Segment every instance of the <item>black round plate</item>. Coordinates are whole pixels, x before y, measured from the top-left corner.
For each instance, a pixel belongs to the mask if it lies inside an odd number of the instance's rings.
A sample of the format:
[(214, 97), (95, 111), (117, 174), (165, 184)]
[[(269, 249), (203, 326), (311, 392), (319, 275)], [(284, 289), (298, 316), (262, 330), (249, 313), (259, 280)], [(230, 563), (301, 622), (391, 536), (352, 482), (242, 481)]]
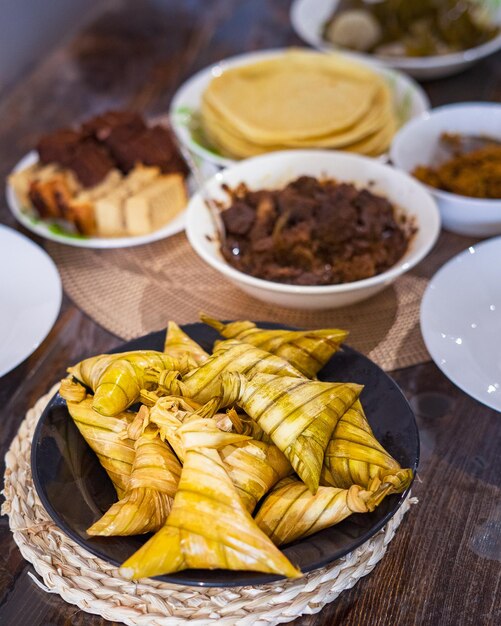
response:
[[(65, 401), (56, 393), (42, 415), (34, 435), (32, 450), (32, 471), (35, 487), (44, 506), (56, 524), (70, 537), (89, 552), (115, 565), (120, 565), (146, 541), (149, 536), (115, 537), (88, 537), (85, 531), (116, 501), (116, 493), (107, 475), (75, 426), (67, 410)], [(365, 385), (361, 398), (369, 422), (377, 438), (403, 467), (417, 468), (419, 456), (419, 439), (417, 427), (411, 408), (395, 382), (367, 357), (345, 345), (321, 371), (319, 378), (324, 380), (357, 382)], [(406, 497), (406, 493), (387, 497), (373, 513), (353, 515), (341, 523), (283, 548), (288, 558), (304, 572), (324, 566), (345, 555), (366, 541), (385, 525), (398, 509)], [(167, 582), (188, 585), (229, 587), (261, 584), (279, 580), (280, 577), (251, 572), (219, 570), (185, 570), (172, 575), (157, 577)], [(150, 334), (120, 346), (114, 352), (143, 349), (163, 350), (165, 331)], [(209, 351), (219, 335), (210, 327), (197, 323), (184, 326), (185, 331)], [(280, 325), (260, 323), (264, 327), (279, 329)]]

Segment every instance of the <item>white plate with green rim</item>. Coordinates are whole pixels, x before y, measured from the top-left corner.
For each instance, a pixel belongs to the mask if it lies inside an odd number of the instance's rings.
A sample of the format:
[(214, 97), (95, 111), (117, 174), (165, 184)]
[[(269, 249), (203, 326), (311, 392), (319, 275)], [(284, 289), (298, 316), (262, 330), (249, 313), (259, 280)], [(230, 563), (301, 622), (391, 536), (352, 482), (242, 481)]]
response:
[[(434, 79), (456, 74), (466, 69), (478, 61), (492, 54), (501, 49), (501, 31), (494, 38), (478, 46), (460, 52), (422, 57), (397, 56), (393, 57), (350, 51), (343, 47), (343, 52), (365, 62), (382, 63), (388, 67), (403, 71), (416, 78), (423, 79)], [(322, 33), (326, 22), (333, 16), (341, 0), (295, 0), (291, 7), (290, 16), (293, 27), (297, 34), (306, 42), (315, 48), (326, 51), (340, 50), (340, 48), (325, 40)], [(491, 19), (494, 24), (501, 26), (501, 0), (478, 0), (484, 9), (488, 11)]]
[[(225, 157), (213, 146), (204, 134), (200, 117), (200, 110), (202, 95), (212, 79), (220, 75), (228, 69), (254, 63), (281, 55), (285, 52), (284, 48), (243, 54), (223, 60), (198, 72), (189, 79), (178, 89), (171, 103), (170, 114), (171, 125), (180, 142), (194, 154), (200, 157), (206, 162), (222, 167), (227, 167), (234, 164), (239, 160)], [(371, 69), (385, 78), (392, 92), (399, 125), (401, 126), (411, 119), (421, 114), (430, 108), (429, 100), (421, 87), (410, 78), (399, 72), (384, 68), (371, 65)], [(387, 161), (387, 153), (381, 157)], [(359, 62), (367, 67), (367, 62)]]
[[(42, 219), (30, 208), (21, 206), (12, 186), (7, 182), (6, 189), (6, 196), (8, 205), (15, 218), (30, 231), (49, 240), (68, 245), (87, 248), (115, 248), (130, 247), (149, 243), (169, 237), (184, 230), (185, 222), (185, 214), (184, 210), (167, 224), (158, 230), (144, 235), (128, 237), (93, 237), (82, 235), (75, 231), (68, 222)], [(13, 172), (19, 171), (32, 165), (38, 161), (37, 151), (30, 151), (15, 167)]]

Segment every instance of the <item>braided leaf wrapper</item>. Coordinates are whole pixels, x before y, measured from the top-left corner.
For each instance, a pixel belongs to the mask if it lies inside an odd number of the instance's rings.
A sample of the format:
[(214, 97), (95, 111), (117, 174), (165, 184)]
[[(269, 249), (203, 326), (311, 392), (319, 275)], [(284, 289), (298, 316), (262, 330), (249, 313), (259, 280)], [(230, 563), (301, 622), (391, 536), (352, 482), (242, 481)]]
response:
[(123, 564), (120, 571), (125, 577), (136, 579), (143, 577), (171, 573), (188, 568), (223, 568), (233, 570), (250, 570), (295, 577), (301, 574), (276, 547), (254, 521), (244, 506), (226, 470), (217, 449), (237, 442), (236, 436), (245, 441), (243, 436), (228, 433), (216, 434), (212, 429), (213, 420), (193, 420), (180, 428), (186, 454), (180, 481), (171, 512), (165, 525), (145, 544)]
[(160, 352), (145, 350), (106, 355), (100, 355), (86, 359), (72, 367), (68, 368), (68, 372), (79, 381), (94, 391), (94, 396), (92, 405), (95, 410), (105, 416), (114, 416), (125, 410), (137, 401), (143, 388), (153, 388), (158, 381), (151, 372), (161, 372), (165, 370), (183, 371), (187, 366), (170, 356)]
[(169, 321), (166, 336), (164, 347), (164, 353), (180, 360), (184, 358), (188, 355), (198, 367), (201, 365), (209, 358), (209, 354), (196, 342), (192, 339), (173, 321)]
[(182, 380), (173, 377), (166, 372), (159, 374), (159, 386), (161, 391), (166, 394), (181, 395), (204, 404), (220, 393), (221, 385), (221, 375), (225, 372), (240, 372), (250, 376), (261, 373), (301, 378), (305, 377), (287, 361), (277, 356), (245, 343), (232, 340), (221, 342), (208, 360), (201, 366), (187, 373)]
[(349, 488), (352, 484), (357, 484), (367, 489), (374, 490), (381, 484), (391, 485), (387, 493), (401, 493), (410, 485), (413, 477), (412, 469), (402, 469), (398, 462), (392, 457), (376, 439), (367, 420), (361, 403), (357, 400), (346, 412), (339, 421), (328, 444), (325, 454), (321, 477), (321, 483), (332, 487)]
[(170, 511), (181, 473), (181, 465), (171, 448), (157, 436), (144, 432), (135, 443), (135, 457), (128, 483), (124, 496), (116, 503), (96, 522), (87, 531), (89, 535), (105, 535), (105, 536), (142, 534), (148, 532), (154, 532), (163, 526)]
[(134, 420), (135, 414), (127, 412), (121, 413), (113, 417), (104, 416), (96, 412), (92, 406), (93, 396), (88, 396), (80, 402), (67, 401), (68, 411), (81, 434), (87, 443), (96, 454), (100, 462), (115, 486), (119, 498), (124, 496), (130, 477), (135, 456), (135, 441), (123, 437), (123, 433)]
[(220, 451), (224, 466), (232, 481), (246, 509), (252, 514), (259, 500), (282, 478), (292, 473), (292, 468), (289, 461), (275, 445), (259, 441), (252, 440), (238, 446), (227, 446)]
[(221, 395), (213, 405), (228, 406), (235, 402), (270, 436), (274, 444), (284, 453), (299, 476), (314, 494), (318, 488), (325, 450), (335, 427), (340, 418), (359, 396), (363, 386), (352, 383), (333, 383), (307, 380), (288, 377), (257, 374), (250, 380), (241, 374), (227, 373), (221, 377)]
[(264, 329), (257, 327), (252, 321), (238, 321), (225, 324), (202, 313), (200, 317), (202, 321), (214, 328), (226, 339), (235, 339), (252, 345), (281, 357), (287, 361), (308, 378), (314, 378), (318, 372), (328, 361), (339, 348), (348, 335), (348, 331), (337, 329), (299, 330)]
[(279, 482), (273, 491), (266, 497), (255, 518), (258, 525), (272, 540), (277, 545), (285, 544), (312, 534), (338, 523), (345, 519), (353, 513), (363, 513), (369, 510), (368, 503), (372, 494), (356, 484), (347, 489), (342, 489), (331, 487), (320, 487), (314, 496), (303, 483), (294, 478), (286, 478)]

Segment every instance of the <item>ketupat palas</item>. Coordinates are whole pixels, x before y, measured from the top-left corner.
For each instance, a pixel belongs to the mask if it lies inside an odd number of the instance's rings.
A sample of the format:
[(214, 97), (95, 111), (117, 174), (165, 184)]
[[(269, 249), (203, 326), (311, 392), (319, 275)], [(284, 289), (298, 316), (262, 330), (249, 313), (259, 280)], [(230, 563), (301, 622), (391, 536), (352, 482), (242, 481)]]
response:
[(236, 321), (225, 324), (202, 313), (199, 318), (205, 323), (216, 329), (226, 339), (233, 339), (250, 344), (281, 357), (286, 360), (308, 378), (314, 378), (318, 372), (327, 362), (339, 348), (348, 335), (348, 331), (336, 329), (300, 330), (270, 329), (264, 329), (257, 327), (255, 323), (250, 321)]
[[(290, 474), (293, 470), (290, 463), (280, 450), (272, 443), (252, 439), (244, 442), (225, 446), (220, 451), (225, 468), (230, 476), (247, 510), (252, 513), (258, 502), (280, 479)], [(184, 462), (185, 454), (183, 440), (179, 433), (179, 429), (184, 422), (198, 417), (182, 398), (164, 397), (159, 399), (149, 411), (148, 424), (156, 426), (161, 437), (171, 444), (179, 458)], [(232, 409), (228, 414), (218, 414), (211, 418), (217, 427), (214, 438), (219, 431), (229, 431), (233, 421), (235, 433), (247, 436), (255, 435), (257, 430), (261, 430), (258, 424), (249, 418), (246, 419), (256, 427), (251, 431)], [(224, 440), (225, 434), (221, 432), (219, 436)]]
[(219, 434), (215, 439), (210, 432), (205, 438), (203, 429), (213, 420), (192, 420), (179, 428), (186, 454), (180, 481), (171, 512), (164, 527), (124, 563), (120, 569), (121, 574), (127, 578), (137, 579), (141, 577), (172, 573), (187, 568), (218, 568), (259, 571), (297, 578), (301, 574), (276, 547), (255, 522), (245, 508), (227, 472), (216, 448), (236, 442), (232, 433), (223, 433), (223, 440)]
[(276, 545), (285, 544), (312, 534), (342, 521), (353, 513), (362, 513), (372, 510), (373, 506), (371, 501), (372, 493), (357, 485), (353, 485), (348, 489), (343, 489), (331, 487), (320, 487), (314, 496), (303, 483), (294, 478), (285, 478), (278, 483), (265, 499), (258, 512), (255, 519), (260, 528), (269, 536)]
[[(149, 424), (153, 426), (157, 429), (161, 439), (168, 442), (182, 463), (184, 460), (184, 448), (180, 437), (177, 432), (184, 420), (193, 415), (194, 409), (181, 398), (167, 396), (156, 399), (155, 403), (149, 408), (147, 420), (142, 420), (143, 428)], [(146, 412), (146, 406), (142, 410)], [(129, 433), (131, 432), (131, 428), (129, 428)]]
[[(119, 413), (116, 418), (98, 414), (92, 407), (92, 399), (81, 386), (66, 378), (62, 391), (79, 429), (96, 453), (115, 484), (120, 500), (88, 530), (90, 534), (136, 534), (155, 530), (157, 534), (123, 565), (122, 574), (135, 578), (173, 572), (187, 567), (245, 569), (297, 577), (300, 572), (276, 549), (250, 516), (260, 501), (256, 519), (277, 545), (304, 537), (339, 522), (353, 512), (372, 511), (386, 495), (404, 490), (412, 479), (412, 470), (403, 470), (375, 439), (358, 399), (362, 386), (352, 383), (321, 382), (304, 377), (313, 362), (303, 341), (298, 349), (296, 331), (268, 332), (247, 321), (221, 326), (245, 339), (220, 341), (211, 357), (175, 324), (170, 322), (165, 353), (146, 351), (96, 357), (78, 364), (80, 380), (91, 371), (92, 382), (112, 384), (103, 397), (109, 392), (114, 402), (123, 401), (122, 380), (129, 386), (135, 399), (144, 403), (138, 413)], [(284, 359), (283, 349), (292, 347), (304, 360)], [(262, 345), (278, 352), (274, 355), (245, 340), (246, 332)], [(321, 343), (318, 336), (313, 339), (304, 331), (311, 346)], [(304, 482), (290, 476), (294, 469)], [(216, 412), (224, 407), (233, 407), (224, 414)]]
[(128, 484), (135, 456), (135, 450), (134, 441), (122, 436), (135, 417), (135, 413), (124, 412), (112, 417), (103, 416), (95, 411), (92, 407), (93, 397), (89, 395), (80, 402), (67, 401), (68, 410), (75, 424), (85, 440), (98, 457), (101, 464), (107, 472), (115, 487), (119, 498), (123, 497)]
[[(203, 417), (199, 415), (186, 399), (180, 397), (166, 396), (158, 398), (154, 405), (149, 410), (148, 419), (146, 423), (157, 428), (161, 438), (169, 443), (180, 460), (184, 462), (185, 451), (183, 441), (179, 433), (179, 428), (186, 422)], [(231, 421), (226, 414), (216, 414), (211, 416), (212, 422), (206, 424), (207, 428), (211, 428), (215, 438), (220, 431), (228, 432), (232, 431), (232, 426)], [(244, 441), (250, 438), (247, 433), (238, 431), (236, 436), (243, 435), (240, 440)]]
[(280, 480), (293, 472), (290, 462), (275, 445), (258, 441), (252, 440), (239, 445), (227, 446), (220, 451), (224, 466), (232, 481), (246, 509), (252, 514), (259, 500)]
[[(266, 443), (273, 444), (271, 437), (263, 431), (259, 424), (247, 415), (240, 413), (233, 407), (226, 410), (226, 414), (232, 425), (232, 427), (236, 432), (250, 436), (252, 439)], [(209, 416), (213, 413), (215, 405), (217, 407), (219, 403), (219, 398), (214, 398), (198, 411), (204, 416)]]
[(198, 366), (202, 365), (209, 357), (209, 354), (196, 342), (192, 339), (173, 321), (169, 321), (166, 336), (164, 347), (164, 353), (181, 360), (187, 355), (193, 359), (194, 363)]
[(405, 490), (410, 484), (413, 477), (412, 469), (403, 469), (399, 464), (383, 447), (376, 439), (368, 423), (361, 404), (358, 399), (341, 418), (335, 428), (325, 453), (320, 483), (334, 487), (347, 488), (354, 484), (373, 490), (381, 483), (392, 484), (387, 493), (399, 493)]
[(324, 382), (280, 376), (257, 374), (250, 380), (240, 373), (228, 372), (221, 375), (221, 395), (214, 400), (214, 408), (236, 404), (242, 408), (271, 438), (273, 442), (286, 456), (294, 469), (311, 491), (315, 493), (318, 488), (325, 450), (335, 427), (339, 419), (358, 397), (363, 387), (354, 383), (336, 383)]
[(80, 382), (94, 390), (93, 408), (103, 415), (108, 416), (116, 415), (130, 406), (138, 399), (142, 388), (153, 388), (157, 381), (153, 372), (160, 372), (166, 370), (184, 371), (183, 364), (178, 360), (166, 354), (150, 350), (98, 355), (87, 359), (67, 369), (69, 373)]
[(294, 368), (289, 362), (282, 358), (248, 344), (233, 340), (220, 343), (211, 356), (203, 365), (187, 373), (182, 380), (174, 378), (169, 371), (158, 372), (158, 382), (159, 388), (163, 393), (184, 396), (204, 404), (220, 393), (221, 379), (221, 374), (228, 371), (244, 373), (249, 376), (259, 373), (265, 373), (304, 379), (304, 375)]
[(135, 457), (131, 472), (124, 496), (116, 503), (96, 522), (87, 531), (89, 535), (102, 535), (109, 536), (142, 534), (148, 532), (154, 532), (163, 526), (170, 511), (181, 473), (181, 465), (169, 445), (162, 441), (155, 433), (144, 432), (135, 443)]

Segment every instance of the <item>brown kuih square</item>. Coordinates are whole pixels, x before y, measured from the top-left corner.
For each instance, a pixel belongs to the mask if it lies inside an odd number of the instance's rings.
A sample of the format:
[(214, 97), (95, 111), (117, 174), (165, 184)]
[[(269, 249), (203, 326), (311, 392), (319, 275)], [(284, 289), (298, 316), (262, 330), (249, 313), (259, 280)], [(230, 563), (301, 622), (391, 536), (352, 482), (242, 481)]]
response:
[(93, 187), (102, 181), (105, 177), (107, 173), (115, 167), (114, 163), (105, 147), (104, 147), (94, 140), (90, 138), (78, 144), (72, 154), (68, 159), (65, 165), (76, 174), (77, 177), (84, 187)]
[(79, 131), (71, 129), (62, 129), (41, 137), (36, 147), (42, 164), (56, 163), (63, 166), (67, 166), (68, 162), (72, 157), (77, 147), (81, 142), (83, 138), (83, 134)]
[(137, 130), (136, 126), (118, 126), (111, 130), (109, 135), (104, 141), (112, 156), (124, 172), (129, 172), (138, 162), (147, 165), (158, 165), (164, 173), (179, 172), (187, 175), (187, 169), (169, 131), (165, 127), (157, 126)]
[(145, 129), (146, 125), (142, 117), (138, 113), (131, 111), (108, 111), (89, 120), (82, 125), (82, 130), (84, 134), (93, 136), (99, 141), (105, 141), (116, 128), (127, 128), (131, 132), (139, 132)]

